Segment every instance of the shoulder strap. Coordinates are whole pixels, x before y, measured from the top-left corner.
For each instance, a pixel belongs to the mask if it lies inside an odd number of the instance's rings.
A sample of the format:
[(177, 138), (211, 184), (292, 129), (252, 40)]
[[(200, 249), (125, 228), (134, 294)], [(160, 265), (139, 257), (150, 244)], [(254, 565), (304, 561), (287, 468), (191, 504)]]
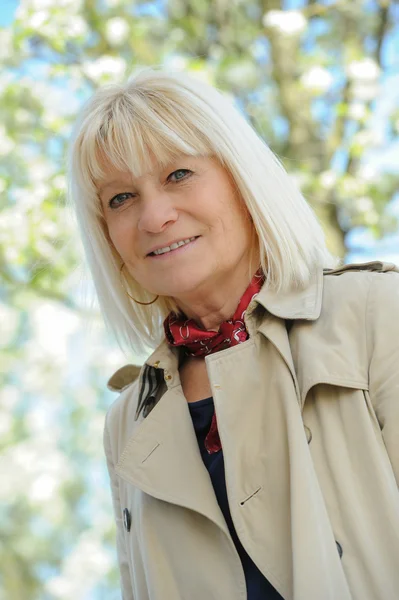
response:
[(383, 272), (394, 271), (399, 272), (398, 266), (393, 263), (381, 261), (371, 261), (373, 262), (359, 263), (354, 263), (340, 266), (334, 269), (324, 269), (323, 274), (326, 275), (340, 275), (346, 272), (353, 271), (362, 271)]
[(108, 381), (107, 386), (111, 391), (119, 392), (132, 383), (136, 380), (140, 373), (141, 368), (140, 366), (128, 364), (122, 367), (115, 372)]

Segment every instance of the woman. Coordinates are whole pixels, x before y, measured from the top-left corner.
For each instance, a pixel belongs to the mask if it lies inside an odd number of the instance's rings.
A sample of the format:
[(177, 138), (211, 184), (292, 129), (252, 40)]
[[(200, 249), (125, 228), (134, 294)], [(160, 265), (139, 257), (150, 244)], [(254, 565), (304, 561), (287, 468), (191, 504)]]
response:
[(323, 233), (314, 215), (277, 159), (230, 103), (214, 89), (180, 74), (148, 69), (124, 85), (104, 88), (97, 92), (83, 110), (71, 146), (70, 181), (85, 247), (106, 322), (130, 350), (155, 349), (141, 369), (129, 364), (111, 378), (110, 387), (121, 393), (107, 414), (104, 438), (117, 527), (117, 544), (124, 600), (283, 599), (288, 600), (392, 600), (399, 595), (399, 439), (396, 427), (399, 422), (399, 278), (396, 266), (378, 262), (340, 267), (325, 247)]

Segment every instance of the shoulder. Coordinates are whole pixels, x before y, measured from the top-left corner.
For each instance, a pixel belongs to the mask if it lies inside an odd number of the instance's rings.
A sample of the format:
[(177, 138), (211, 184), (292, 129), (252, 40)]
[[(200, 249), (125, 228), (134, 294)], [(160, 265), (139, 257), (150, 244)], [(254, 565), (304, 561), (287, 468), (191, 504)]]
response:
[[(390, 263), (375, 262), (362, 264), (349, 264), (334, 270), (324, 272), (320, 315), (314, 320), (296, 320), (290, 330), (290, 341), (293, 357), (301, 387), (303, 400), (312, 385), (321, 382), (368, 389), (369, 379), (370, 356), (374, 351), (377, 332), (380, 339), (385, 338), (384, 344), (397, 344), (398, 334), (393, 331), (399, 329), (399, 318), (393, 327), (388, 325), (395, 321), (399, 306), (399, 271), (396, 266)], [(388, 316), (384, 306), (391, 307)], [(378, 356), (383, 355), (378, 351)], [(392, 308), (396, 304), (396, 310)]]
[(311, 326), (313, 336), (318, 340), (320, 345), (326, 344), (331, 347), (340, 348), (339, 352), (346, 356), (346, 361), (355, 363), (358, 357), (366, 368), (368, 360), (373, 350), (375, 337), (383, 335), (387, 344), (393, 342), (392, 338), (398, 334), (399, 318), (399, 269), (394, 263), (376, 262), (353, 264), (349, 264), (334, 270), (324, 272), (324, 279), (322, 305), (320, 316)]
[(378, 261), (372, 262), (347, 264), (336, 269), (324, 271), (323, 300), (323, 307), (326, 309), (332, 308), (335, 312), (340, 308), (344, 310), (354, 306), (367, 306), (369, 300), (369, 296), (374, 295), (374, 289), (375, 287), (377, 296), (382, 298), (386, 295), (390, 296), (390, 290), (399, 286), (399, 268), (393, 263)]
[[(369, 331), (374, 328), (378, 316), (379, 306), (397, 304), (397, 292), (399, 285), (399, 270), (393, 263), (377, 262), (350, 264), (332, 270), (325, 270), (323, 279), (321, 309), (319, 316), (314, 321), (299, 320), (292, 326), (292, 332), (308, 340), (309, 344), (320, 348), (326, 345), (330, 347), (339, 346), (341, 352), (343, 347), (350, 348), (352, 353), (352, 357), (362, 354)], [(348, 361), (352, 359), (348, 354)]]

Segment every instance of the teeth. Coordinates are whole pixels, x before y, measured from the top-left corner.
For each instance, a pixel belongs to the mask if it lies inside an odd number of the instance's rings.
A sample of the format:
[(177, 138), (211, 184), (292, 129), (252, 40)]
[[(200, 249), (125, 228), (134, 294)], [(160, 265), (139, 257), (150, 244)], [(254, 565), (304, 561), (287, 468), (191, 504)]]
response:
[(166, 253), (171, 251), (172, 250), (176, 249), (181, 246), (189, 243), (194, 240), (195, 240), (195, 235), (194, 237), (181, 241), (174, 243), (170, 246), (159, 249), (154, 251), (153, 254), (158, 255)]

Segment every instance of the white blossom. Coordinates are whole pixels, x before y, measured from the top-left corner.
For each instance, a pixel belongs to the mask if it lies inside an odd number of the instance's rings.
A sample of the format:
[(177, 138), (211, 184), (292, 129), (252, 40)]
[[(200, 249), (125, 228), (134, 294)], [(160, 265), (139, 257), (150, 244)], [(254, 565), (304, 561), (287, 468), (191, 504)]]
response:
[(126, 41), (129, 34), (129, 26), (127, 22), (124, 18), (118, 17), (114, 17), (116, 18), (109, 19), (106, 24), (105, 33), (107, 39), (110, 44), (116, 46), (121, 44)]
[(124, 75), (126, 68), (126, 63), (122, 57), (103, 56), (93, 61), (92, 60), (85, 62), (82, 67), (87, 76), (96, 81), (98, 81), (105, 77), (114, 80), (120, 80)]
[(374, 209), (374, 205), (372, 199), (369, 197), (365, 196), (361, 196), (355, 200), (355, 205), (358, 211), (362, 212), (366, 212)]
[(40, 28), (40, 31), (43, 36), (49, 38), (49, 39), (56, 38), (60, 37), (61, 34), (63, 38), (65, 34), (62, 32), (62, 28), (58, 20), (53, 18), (49, 18)]
[(307, 20), (301, 12), (296, 10), (288, 10), (284, 11), (276, 10), (269, 10), (263, 17), (263, 22), (264, 26), (276, 29), (286, 35), (298, 35), (306, 29), (307, 25)]
[(29, 238), (29, 226), (26, 212), (15, 208), (10, 206), (9, 208), (3, 210), (2, 212), (0, 224), (0, 243), (9, 257), (13, 257), (13, 252), (16, 252), (16, 256), (18, 256), (18, 252), (28, 244)]
[(176, 54), (172, 54), (165, 57), (163, 62), (163, 66), (172, 70), (177, 70), (175, 71), (186, 69), (188, 62), (187, 58), (184, 56)]
[[(29, 440), (21, 442), (6, 449), (0, 457), (0, 476), (3, 483), (0, 487), (0, 499), (9, 502), (22, 495), (32, 502), (36, 502), (39, 492), (36, 480), (46, 481), (41, 477), (46, 474), (53, 479), (54, 489), (59, 487), (64, 481), (72, 476), (72, 471), (65, 454), (61, 453), (53, 442), (43, 441), (39, 439), (30, 438)], [(47, 479), (47, 491), (49, 479)]]
[(11, 57), (13, 52), (12, 45), (12, 34), (10, 29), (4, 29), (6, 28), (0, 30), (0, 60), (5, 60)]
[(35, 184), (43, 184), (47, 183), (54, 171), (55, 165), (51, 164), (44, 156), (30, 161), (29, 166), (29, 177), (31, 182)]
[(364, 82), (373, 82), (379, 78), (380, 72), (380, 68), (376, 61), (371, 58), (365, 58), (359, 61), (352, 61), (347, 65), (346, 69), (348, 76), (354, 80)]
[(72, 15), (68, 20), (66, 26), (65, 26), (69, 36), (74, 37), (84, 37), (88, 32), (88, 26), (85, 20), (81, 16), (77, 15)]
[(52, 0), (23, 0), (22, 4), (25, 4), (27, 8), (29, 8), (34, 11), (37, 12), (44, 9), (46, 10), (51, 9), (51, 8), (53, 4)]
[(35, 346), (50, 357), (67, 362), (68, 352), (68, 338), (76, 331), (79, 326), (79, 318), (74, 312), (50, 302), (41, 301), (32, 311), (32, 322), (33, 332), (32, 337), (35, 341)]
[(319, 66), (315, 66), (310, 69), (305, 73), (301, 76), (301, 81), (304, 87), (316, 90), (323, 92), (330, 88), (333, 81), (333, 77), (331, 73), (326, 69)]
[(38, 503), (48, 501), (54, 498), (59, 482), (58, 478), (51, 474), (47, 473), (43, 473), (33, 481), (30, 492), (30, 497), (32, 501)]
[(243, 61), (233, 64), (225, 70), (225, 76), (229, 83), (234, 86), (240, 86), (246, 85), (251, 87), (256, 84), (258, 74), (257, 69), (255, 65), (252, 61)]
[(15, 14), (16, 18), (25, 22), (29, 14), (35, 13), (39, 13), (43, 11), (43, 10), (48, 11), (51, 7), (53, 3), (52, 0), (20, 0)]
[(36, 81), (29, 77), (22, 79), (25, 86), (29, 88), (36, 99), (41, 102), (44, 109), (44, 119), (50, 122), (62, 116), (74, 115), (80, 106), (81, 102), (74, 91), (68, 87), (60, 87), (48, 83), (44, 81)]
[(43, 443), (55, 443), (56, 440), (62, 436), (62, 422), (57, 411), (57, 407), (52, 404), (51, 400), (47, 401), (43, 395), (41, 402), (32, 406), (25, 414), (24, 420), (26, 429), (31, 438), (40, 438)]
[(111, 568), (112, 560), (110, 556), (101, 545), (99, 540), (95, 538), (92, 532), (84, 532), (71, 552), (67, 557), (64, 562), (61, 574), (48, 580), (46, 586), (47, 591), (56, 599), (61, 600), (69, 600), (72, 598), (84, 598), (98, 580), (103, 578), (104, 574)]
[(365, 129), (358, 132), (353, 138), (355, 142), (359, 145), (364, 147), (369, 146), (378, 146), (384, 144), (384, 132), (378, 129), (372, 130), (374, 129)]
[[(15, 263), (18, 261), (19, 257), (19, 252), (17, 247), (9, 245), (7, 245), (4, 249), (4, 255), (6, 263), (11, 263), (9, 264)], [(0, 242), (1, 240), (1, 231), (0, 233)]]
[(38, 29), (42, 27), (44, 24), (49, 18), (49, 14), (48, 10), (40, 10), (36, 12), (35, 12), (28, 17), (25, 21), (25, 25), (34, 29)]
[(337, 180), (337, 175), (334, 171), (330, 170), (326, 170), (328, 171), (323, 171), (320, 176), (320, 183), (322, 187), (326, 189), (330, 189), (336, 184)]
[(373, 81), (368, 82), (356, 82), (352, 89), (352, 95), (356, 100), (364, 102), (368, 102), (373, 100), (379, 94), (380, 88), (378, 84)]
[(360, 120), (366, 117), (367, 112), (366, 108), (364, 104), (360, 102), (354, 102), (349, 105), (348, 112), (348, 116), (353, 119), (356, 120)]
[(371, 182), (375, 180), (378, 176), (378, 169), (374, 166), (370, 164), (362, 164), (359, 168), (357, 172), (357, 174), (358, 178), (362, 180), (367, 182)]

